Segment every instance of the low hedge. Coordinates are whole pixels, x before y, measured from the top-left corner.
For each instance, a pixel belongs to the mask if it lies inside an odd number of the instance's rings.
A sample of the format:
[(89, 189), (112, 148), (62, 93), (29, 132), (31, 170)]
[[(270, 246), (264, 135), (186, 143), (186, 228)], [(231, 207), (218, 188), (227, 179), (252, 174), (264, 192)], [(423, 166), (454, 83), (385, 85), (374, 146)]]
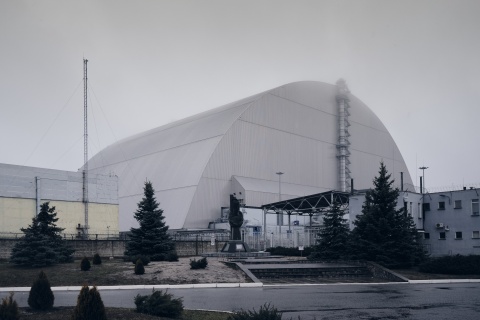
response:
[(452, 256), (447, 256), (436, 258), (431, 258), (426, 261), (419, 266), (419, 271), (428, 273), (451, 274), (457, 275), (480, 274), (480, 255), (470, 255), (466, 256), (460, 255), (454, 255)]

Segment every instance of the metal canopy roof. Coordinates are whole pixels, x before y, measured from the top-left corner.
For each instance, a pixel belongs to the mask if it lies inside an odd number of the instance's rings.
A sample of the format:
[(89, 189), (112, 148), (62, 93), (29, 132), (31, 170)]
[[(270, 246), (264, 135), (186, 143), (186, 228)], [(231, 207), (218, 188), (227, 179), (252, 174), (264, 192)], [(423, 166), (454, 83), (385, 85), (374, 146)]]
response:
[(268, 204), (261, 206), (262, 209), (267, 213), (272, 213), (276, 214), (280, 213), (304, 215), (305, 214), (312, 215), (324, 211), (326, 207), (330, 207), (333, 202), (337, 202), (342, 205), (348, 204), (349, 198), (349, 192), (344, 192), (331, 190), (326, 192), (291, 199)]

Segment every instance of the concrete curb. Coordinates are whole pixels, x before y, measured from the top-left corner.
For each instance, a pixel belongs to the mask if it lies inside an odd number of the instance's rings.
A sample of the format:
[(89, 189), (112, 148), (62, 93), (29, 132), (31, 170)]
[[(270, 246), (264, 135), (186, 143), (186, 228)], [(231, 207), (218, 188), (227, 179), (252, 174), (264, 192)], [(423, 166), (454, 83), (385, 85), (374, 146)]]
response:
[[(263, 287), (263, 283), (213, 283), (209, 284), (191, 284), (169, 285), (136, 285), (114, 286), (97, 286), (98, 291), (107, 290), (129, 290), (134, 289), (138, 290), (151, 289), (187, 289), (210, 288), (231, 288), (250, 287), (248, 288), (257, 287)], [(0, 288), (0, 292), (29, 292), (31, 287), (6, 287), (4, 288)], [(80, 286), (66, 286), (62, 287), (51, 287), (52, 291), (80, 291), (82, 287)]]
[(447, 283), (480, 283), (480, 279), (437, 279), (433, 280), (409, 280), (409, 283), (414, 284), (428, 284)]
[[(480, 283), (480, 279), (437, 279), (435, 280), (410, 280), (407, 282), (395, 282), (373, 283), (322, 283), (294, 284), (274, 284), (252, 283), (223, 283), (201, 284), (160, 285), (136, 285), (114, 286), (97, 286), (97, 290), (128, 290), (135, 289), (139, 290), (150, 289), (188, 289), (211, 288), (251, 288), (274, 287), (303, 286), (321, 286), (344, 285), (380, 285), (403, 284), (441, 284), (464, 283)], [(29, 292), (31, 287), (5, 287), (0, 288), (0, 292)], [(51, 287), (52, 291), (80, 291), (82, 286), (65, 286), (63, 287)]]

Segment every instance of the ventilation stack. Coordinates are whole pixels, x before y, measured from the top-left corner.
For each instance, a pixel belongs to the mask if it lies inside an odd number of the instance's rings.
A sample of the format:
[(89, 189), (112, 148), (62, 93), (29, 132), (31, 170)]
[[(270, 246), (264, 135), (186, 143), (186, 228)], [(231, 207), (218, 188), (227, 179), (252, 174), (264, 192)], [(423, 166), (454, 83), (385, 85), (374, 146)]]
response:
[(348, 119), (350, 115), (348, 109), (350, 108), (348, 95), (349, 91), (347, 86), (345, 80), (341, 79), (336, 82), (337, 88), (337, 93), (336, 98), (338, 109), (338, 129), (339, 135), (337, 147), (337, 157), (339, 161), (339, 187), (341, 192), (346, 192), (349, 187), (349, 182), (351, 178), (349, 167), (350, 162), (349, 159), (350, 154), (349, 147), (350, 144), (349, 139), (350, 135), (348, 129), (350, 125)]

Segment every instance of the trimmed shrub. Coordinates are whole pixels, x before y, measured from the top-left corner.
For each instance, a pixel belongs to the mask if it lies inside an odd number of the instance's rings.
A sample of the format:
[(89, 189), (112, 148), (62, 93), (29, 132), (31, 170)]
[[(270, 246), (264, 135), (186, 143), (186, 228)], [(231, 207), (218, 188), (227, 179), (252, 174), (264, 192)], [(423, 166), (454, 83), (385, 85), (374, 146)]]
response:
[(28, 304), (31, 308), (39, 310), (43, 310), (52, 309), (54, 302), (54, 295), (51, 289), (49, 281), (46, 275), (43, 271), (40, 271), (38, 278), (34, 282), (31, 287), (28, 298)]
[(9, 296), (2, 299), (2, 302), (0, 306), (0, 319), (5, 320), (16, 320), (20, 319), (18, 306), (17, 302), (13, 299), (14, 294), (12, 291)]
[(140, 275), (141, 275), (145, 273), (145, 269), (141, 259), (138, 259), (135, 265), (134, 272), (135, 274)]
[(166, 258), (165, 260), (170, 262), (179, 261), (178, 255), (176, 251), (172, 251), (166, 254)]
[(470, 255), (466, 256), (458, 255), (448, 256), (436, 258), (432, 258), (423, 263), (419, 267), (419, 271), (429, 273), (452, 274), (461, 275), (476, 274), (480, 274), (480, 255)]
[(194, 259), (189, 261), (191, 262), (190, 263), (191, 269), (204, 269), (207, 267), (208, 263), (208, 262), (205, 256), (204, 258), (198, 260), (198, 261)]
[(136, 255), (138, 256), (130, 257), (129, 256), (129, 260), (134, 264), (136, 264), (137, 260), (140, 259), (145, 267), (146, 266), (150, 263), (151, 259), (147, 256), (141, 255)]
[(89, 287), (85, 285), (81, 287), (81, 289), (79, 294), (77, 298), (77, 303), (74, 309), (74, 314), (73, 312), (72, 320), (87, 320), (87, 319), (84, 315), (84, 311), (87, 307), (86, 306), (89, 293)]
[(81, 290), (77, 299), (77, 304), (75, 308), (72, 316), (72, 320), (106, 320), (106, 314), (104, 305), (99, 292), (95, 286), (90, 290), (88, 286), (84, 285)]
[(81, 262), (80, 266), (82, 271), (86, 271), (90, 270), (91, 266), (89, 259), (86, 257), (84, 257), (81, 261)]
[(261, 306), (258, 312), (254, 309), (251, 311), (243, 311), (237, 312), (230, 316), (227, 320), (281, 320), (282, 316), (282, 312), (280, 312), (274, 307), (269, 304), (265, 304)]
[(157, 253), (159, 254), (154, 254), (150, 256), (150, 260), (153, 261), (165, 261), (166, 259), (166, 253)]
[(308, 256), (313, 252), (313, 248), (311, 247), (304, 247), (304, 248), (303, 252), (299, 250), (298, 251), (298, 247), (294, 247), (290, 248), (277, 246), (277, 247), (266, 248), (266, 252), (271, 252), (271, 255), (293, 256), (304, 256), (304, 257)]
[(173, 298), (173, 295), (166, 292), (158, 291), (153, 290), (152, 294), (143, 296), (139, 295), (134, 298), (134, 302), (136, 306), (136, 311), (142, 313), (157, 316), (164, 317), (177, 318), (182, 314), (183, 310), (183, 302), (182, 298)]
[(99, 254), (97, 252), (93, 257), (93, 265), (98, 265), (102, 264), (102, 260)]

